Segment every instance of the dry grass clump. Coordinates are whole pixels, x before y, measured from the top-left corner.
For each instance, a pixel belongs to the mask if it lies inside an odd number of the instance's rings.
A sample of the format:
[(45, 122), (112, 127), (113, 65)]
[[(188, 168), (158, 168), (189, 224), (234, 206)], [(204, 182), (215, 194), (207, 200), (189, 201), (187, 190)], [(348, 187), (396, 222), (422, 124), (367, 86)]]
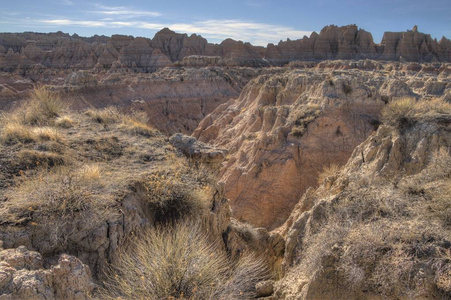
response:
[(72, 231), (76, 228), (83, 228), (88, 232), (107, 220), (114, 220), (115, 213), (109, 208), (115, 204), (107, 192), (106, 180), (101, 180), (86, 175), (85, 171), (63, 166), (49, 170), (43, 169), (31, 177), (25, 177), (5, 193), (9, 200), (3, 213), (9, 214), (0, 217), (6, 219), (16, 218), (17, 222), (27, 220), (40, 227), (40, 233), (47, 235), (55, 247), (64, 248)]
[(132, 119), (129, 119), (124, 122), (123, 126), (126, 130), (132, 134), (145, 136), (146, 137), (151, 137), (155, 135), (157, 131), (156, 130), (156, 129), (144, 123), (139, 122)]
[(30, 143), (36, 141), (36, 136), (32, 129), (28, 126), (13, 122), (9, 122), (5, 124), (2, 124), (1, 129), (1, 133), (0, 138), (3, 144), (10, 145), (18, 143)]
[(117, 107), (113, 106), (112, 106), (101, 109), (89, 109), (85, 111), (85, 114), (91, 118), (94, 121), (98, 123), (105, 124), (111, 124), (121, 122), (123, 116), (122, 114)]
[(142, 196), (148, 204), (151, 210), (155, 212), (155, 221), (158, 223), (165, 223), (177, 221), (189, 217), (195, 217), (201, 215), (208, 205), (211, 189), (207, 186), (202, 187), (184, 177), (187, 175), (179, 172), (172, 173), (170, 172), (158, 172), (149, 176), (147, 180), (142, 185)]
[(302, 137), (306, 130), (307, 130), (308, 124), (312, 122), (318, 117), (321, 112), (320, 106), (316, 105), (307, 105), (300, 110), (295, 112), (294, 119), (293, 126), (291, 130), (291, 134), (297, 137)]
[(62, 116), (61, 116), (57, 118), (56, 117), (55, 124), (57, 126), (63, 128), (69, 128), (73, 127), (73, 126), (75, 122), (70, 116), (66, 115)]
[(57, 153), (49, 152), (45, 152), (27, 149), (19, 151), (18, 156), (18, 162), (20, 166), (24, 169), (30, 169), (38, 167), (51, 167), (64, 165), (68, 163), (68, 158), (63, 155)]
[(45, 87), (40, 87), (33, 90), (29, 101), (11, 113), (3, 114), (1, 120), (1, 141), (6, 144), (23, 143), (28, 143), (33, 142), (39, 138), (32, 130), (30, 126), (45, 126), (52, 125), (55, 118), (59, 116), (66, 107), (57, 94)]
[(424, 99), (420, 100), (416, 100), (415, 98), (402, 98), (391, 102), (385, 106), (382, 112), (382, 118), (383, 123), (393, 126), (402, 131), (411, 127), (417, 122), (430, 120), (445, 115), (451, 115), (451, 104), (439, 98), (428, 100)]
[(118, 107), (112, 106), (102, 109), (90, 109), (85, 112), (90, 118), (96, 122), (103, 124), (114, 124), (112, 123), (120, 124), (120, 127), (126, 130), (127, 132), (148, 137), (154, 136), (157, 132), (156, 129), (146, 124), (149, 119), (145, 112), (133, 111), (129, 114), (125, 114), (119, 111)]
[(328, 179), (333, 182), (338, 176), (341, 168), (338, 164), (333, 163), (328, 166), (324, 166), (322, 170), (318, 175), (318, 184), (320, 184), (324, 183), (326, 179)]
[(40, 87), (34, 89), (31, 96), (31, 101), (27, 104), (27, 108), (25, 112), (24, 119), (24, 123), (32, 125), (48, 125), (52, 120), (60, 115), (67, 107), (61, 100), (59, 95), (52, 91), (46, 87)]
[(56, 117), (58, 117), (67, 107), (65, 103), (61, 100), (59, 95), (45, 86), (36, 88), (32, 91), (30, 100), (17, 110), (8, 116), (8, 121), (25, 125), (42, 126), (51, 125)]
[(51, 127), (37, 127), (32, 129), (34, 133), (36, 138), (41, 141), (50, 141), (57, 142), (61, 143), (64, 142), (64, 138), (62, 134), (55, 128)]
[(236, 262), (230, 261), (217, 243), (209, 242), (209, 238), (204, 234), (199, 225), (186, 223), (180, 223), (172, 227), (163, 227), (151, 229), (134, 241), (132, 248), (121, 253), (119, 260), (112, 269), (110, 273), (110, 280), (104, 293), (105, 298), (115, 299), (119, 298), (124, 299), (250, 299), (255, 297), (255, 284), (266, 277), (266, 271), (260, 261), (249, 256)]
[(79, 173), (84, 179), (89, 181), (98, 180), (101, 178), (101, 169), (99, 165), (97, 164), (90, 164), (88, 165), (84, 165), (79, 171)]

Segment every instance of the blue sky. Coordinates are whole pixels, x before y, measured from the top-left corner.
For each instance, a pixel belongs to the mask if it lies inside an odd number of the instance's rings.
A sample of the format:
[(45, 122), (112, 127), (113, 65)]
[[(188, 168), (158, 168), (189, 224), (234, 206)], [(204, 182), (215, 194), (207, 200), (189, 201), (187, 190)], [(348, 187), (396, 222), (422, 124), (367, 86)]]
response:
[(217, 43), (228, 37), (249, 42), (258, 45), (265, 45), (270, 42), (275, 43), (286, 38), (298, 39), (315, 31), (319, 32), (324, 26), (332, 24), (339, 25), (357, 24), (361, 28), (371, 32), (376, 43), (380, 42), (384, 31), (404, 31), (418, 25), (420, 31), (431, 34), (433, 38), (440, 39), (443, 35), (451, 39), (451, 0), (347, 0), (337, 1), (327, 0), (309, 1), (279, 0), (275, 1), (265, 0), (240, 0), (178, 1), (170, 0), (148, 1), (143, 0), (109, 1), (61, 0), (57, 1), (43, 0), (38, 1), (20, 0), (12, 1), (0, 0), (0, 32), (21, 32), (25, 31), (46, 32), (63, 31), (71, 34), (76, 33), (83, 36), (122, 34), (152, 38), (156, 32), (164, 27), (168, 27), (177, 32), (200, 34), (211, 42)]

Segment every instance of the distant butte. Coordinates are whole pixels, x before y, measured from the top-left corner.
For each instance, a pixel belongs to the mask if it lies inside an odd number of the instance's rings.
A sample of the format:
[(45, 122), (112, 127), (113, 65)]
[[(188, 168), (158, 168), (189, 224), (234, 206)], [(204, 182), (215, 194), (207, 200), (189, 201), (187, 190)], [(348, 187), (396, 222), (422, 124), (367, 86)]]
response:
[(85, 69), (107, 69), (128, 68), (140, 72), (151, 72), (192, 56), (213, 56), (220, 59), (206, 60), (206, 64), (215, 63), (230, 66), (247, 66), (251, 67), (272, 66), (280, 66), (295, 60), (312, 61), (342, 59), (365, 59), (395, 61), (426, 62), (451, 62), (451, 41), (444, 37), (438, 41), (427, 34), (419, 32), (417, 26), (405, 32), (385, 32), (381, 44), (375, 44), (371, 33), (352, 25), (339, 27), (334, 25), (323, 27), (320, 33), (313, 32), (310, 37), (294, 40), (281, 41), (277, 45), (269, 44), (266, 48), (228, 39), (219, 44), (212, 44), (199, 35), (180, 34), (165, 28), (155, 34), (153, 39), (120, 35), (109, 37), (96, 35), (88, 38), (58, 32), (45, 34), (28, 32), (22, 33), (0, 33), (0, 71), (12, 72), (18, 70), (25, 70), (45, 68), (66, 69), (70, 68)]

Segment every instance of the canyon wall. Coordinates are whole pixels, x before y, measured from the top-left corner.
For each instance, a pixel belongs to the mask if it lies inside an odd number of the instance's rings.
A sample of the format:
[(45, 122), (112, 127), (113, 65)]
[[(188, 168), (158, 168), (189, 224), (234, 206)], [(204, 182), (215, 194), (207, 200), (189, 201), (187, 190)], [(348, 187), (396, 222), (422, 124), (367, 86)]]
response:
[(348, 160), (354, 148), (378, 127), (380, 111), (392, 99), (402, 97), (450, 97), (451, 87), (448, 64), (429, 69), (433, 66), (423, 65), (421, 71), (408, 71), (415, 65), (384, 63), (369, 61), (352, 62), (346, 61), (329, 61), (312, 68), (292, 69), (276, 75), (262, 75), (251, 81), (243, 90), (239, 98), (221, 105), (201, 122), (192, 135), (201, 140), (229, 150), (229, 155), (221, 171), (221, 179), (224, 183), (226, 196), (230, 199), (235, 217), (242, 221), (272, 229), (284, 222), (304, 191), (317, 184), (318, 175), (324, 168), (336, 164), (342, 165)]

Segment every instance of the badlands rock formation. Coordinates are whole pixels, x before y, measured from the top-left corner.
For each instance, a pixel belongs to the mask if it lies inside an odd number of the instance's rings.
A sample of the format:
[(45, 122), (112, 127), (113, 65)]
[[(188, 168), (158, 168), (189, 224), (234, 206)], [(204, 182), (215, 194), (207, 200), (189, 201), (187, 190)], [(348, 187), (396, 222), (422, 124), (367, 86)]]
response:
[(269, 44), (267, 48), (254, 46), (248, 43), (227, 39), (219, 44), (210, 44), (203, 38), (195, 34), (189, 35), (176, 33), (166, 28), (157, 33), (153, 39), (119, 35), (114, 35), (110, 38), (103, 36), (85, 38), (60, 32), (48, 34), (30, 33), (17, 34), (9, 33), (0, 34), (0, 71), (36, 72), (43, 68), (62, 69), (76, 68), (81, 69), (105, 69), (126, 68), (142, 72), (153, 71), (193, 55), (210, 56), (220, 56), (227, 65), (237, 65), (259, 67), (273, 64), (278, 65), (297, 60), (352, 59), (374, 59), (425, 62), (451, 61), (451, 41), (444, 37), (439, 41), (432, 39), (430, 35), (419, 32), (416, 26), (411, 30), (404, 32), (386, 32), (380, 44), (375, 44), (370, 33), (353, 25), (339, 27), (331, 25), (323, 28), (318, 35), (315, 31), (308, 37), (293, 41), (288, 40), (277, 45)]
[[(437, 102), (431, 102), (430, 106), (424, 103), (415, 115), (397, 115), (407, 121), (396, 126), (382, 126), (354, 150), (348, 162), (342, 169), (330, 174), (316, 190), (307, 190), (284, 225), (276, 231), (285, 236), (286, 244), (284, 255), (284, 275), (276, 285), (275, 299), (445, 299), (451, 297), (451, 264), (449, 259), (451, 202), (450, 193), (451, 107), (448, 103), (432, 108)], [(431, 100), (423, 99), (426, 103)]]
[(48, 268), (44, 268), (44, 261), (41, 255), (37, 252), (27, 250), (24, 246), (15, 248), (0, 250), (0, 299), (10, 300), (17, 299), (47, 299), (51, 300), (55, 299), (80, 300), (88, 299), (95, 286), (93, 282), (89, 267), (85, 265), (77, 258), (69, 255), (61, 255), (58, 260), (58, 264)]
[(84, 109), (88, 107), (102, 108), (108, 106), (115, 105), (126, 111), (145, 111), (149, 117), (149, 123), (165, 133), (170, 134), (177, 132), (192, 133), (202, 119), (219, 105), (239, 96), (241, 89), (250, 79), (263, 73), (272, 73), (276, 70), (267, 69), (210, 67), (206, 68), (192, 68), (179, 67), (175, 68), (165, 68), (151, 74), (141, 73), (137, 74), (116, 72), (107, 73), (90, 70), (81, 70), (72, 72), (60, 71), (56, 72), (49, 70), (34, 77), (6, 74), (0, 77), (0, 109), (5, 110), (18, 106), (20, 102), (29, 98), (29, 92), (33, 87), (35, 83), (51, 83), (56, 91), (75, 109)]
[(344, 62), (323, 62), (314, 68), (289, 70), (281, 74), (260, 76), (249, 83), (238, 98), (220, 106), (202, 121), (193, 134), (198, 140), (229, 149), (229, 156), (221, 171), (221, 180), (225, 185), (225, 193), (231, 201), (235, 217), (246, 222), (271, 229), (281, 225), (287, 218), (302, 193), (309, 187), (316, 185), (319, 172), (333, 164), (344, 165), (356, 146), (365, 140), (370, 133), (377, 129), (380, 111), (391, 98), (408, 97), (449, 97), (451, 86), (449, 74), (449, 65), (419, 65), (420, 71), (409, 71), (412, 65), (379, 63), (374, 61)]

